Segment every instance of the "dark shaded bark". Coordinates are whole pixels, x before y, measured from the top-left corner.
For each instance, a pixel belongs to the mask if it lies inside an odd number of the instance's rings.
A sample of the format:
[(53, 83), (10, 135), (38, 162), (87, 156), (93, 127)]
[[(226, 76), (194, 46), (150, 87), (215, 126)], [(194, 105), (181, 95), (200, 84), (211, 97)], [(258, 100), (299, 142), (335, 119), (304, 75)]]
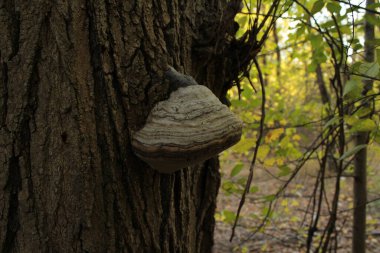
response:
[(326, 84), (323, 77), (323, 73), (322, 71), (321, 64), (317, 64), (316, 71), (317, 82), (320, 93), (321, 98), (323, 105), (330, 105), (331, 101), (330, 96), (327, 89)]
[[(331, 112), (331, 98), (327, 88), (326, 83), (323, 77), (323, 73), (322, 68), (320, 63), (318, 63), (316, 67), (316, 71), (317, 83), (319, 90), (322, 103), (325, 108), (326, 111), (329, 115)], [(336, 146), (336, 145), (335, 141), (333, 141), (327, 145), (331, 146), (330, 147), (327, 156), (327, 168), (331, 171), (336, 173), (337, 171), (337, 167), (336, 158), (334, 158), (334, 154)], [(326, 118), (326, 123), (328, 122), (329, 118)]]
[[(353, 226), (353, 230), (352, 253), (366, 253), (366, 215), (367, 193), (367, 150), (368, 149), (364, 148), (357, 153), (354, 162), (354, 191)], [(356, 137), (356, 145), (362, 145), (368, 143), (368, 135), (363, 133), (359, 133)]]
[(277, 62), (276, 67), (276, 76), (278, 81), (280, 85), (282, 84), (281, 75), (281, 53), (279, 43), (279, 39), (278, 34), (277, 27), (276, 23), (274, 23), (273, 30), (273, 34), (274, 40), (276, 47), (275, 52), (276, 50), (276, 58)]
[[(0, 252), (210, 252), (213, 243), (214, 215), (216, 197), (220, 181), (218, 160), (214, 158), (195, 168), (182, 170), (172, 175), (161, 175), (136, 158), (130, 147), (130, 133), (141, 127), (153, 105), (168, 96), (168, 85), (162, 78), (168, 64), (195, 77), (199, 83), (209, 86), (218, 97), (223, 97), (226, 65), (224, 58), (225, 45), (224, 33), (233, 22), (234, 10), (226, 8), (226, 1), (157, 1), (153, 0), (121, 1), (73, 0), (53, 2), (49, 1), (23, 1), (5, 0), (0, 3), (0, 240)], [(202, 54), (199, 48), (215, 47), (216, 43), (220, 53)]]
[[(264, 76), (263, 81), (265, 86), (268, 86), (269, 82), (269, 76), (267, 72), (265, 72), (263, 76)], [(268, 57), (264, 55), (263, 58), (262, 64), (264, 68), (267, 68), (268, 63), (267, 58)]]
[[(354, 200), (353, 217), (353, 234), (352, 253), (366, 253), (366, 215), (367, 193), (367, 148), (363, 148), (357, 153), (354, 159), (354, 187), (353, 191), (354, 195), (353, 202)], [(373, 62), (375, 59), (375, 48), (373, 42), (375, 38), (374, 25), (369, 22), (365, 22), (364, 33), (365, 31), (364, 60), (367, 62)], [(358, 132), (355, 137), (355, 141), (356, 145), (360, 145), (367, 144), (369, 140), (369, 132)], [(373, 88), (373, 80), (364, 80), (364, 88), (362, 94), (364, 96)], [(373, 8), (374, 0), (366, 0), (366, 7), (369, 9)], [(365, 101), (363, 106), (372, 107), (373, 100), (371, 101)], [(370, 11), (366, 11), (366, 16), (375, 16)], [(371, 114), (365, 116), (371, 118)]]

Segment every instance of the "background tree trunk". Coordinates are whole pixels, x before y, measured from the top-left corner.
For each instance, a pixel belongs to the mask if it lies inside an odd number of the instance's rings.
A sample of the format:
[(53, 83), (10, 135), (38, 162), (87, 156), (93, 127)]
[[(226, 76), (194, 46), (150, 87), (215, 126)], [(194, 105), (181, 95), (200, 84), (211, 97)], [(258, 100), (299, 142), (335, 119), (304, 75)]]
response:
[(281, 69), (281, 63), (282, 65), (281, 56), (281, 52), (279, 42), (278, 30), (276, 22), (273, 25), (273, 36), (276, 48), (275, 50), (276, 52), (276, 61), (277, 59), (276, 68), (276, 77), (278, 81), (280, 86), (282, 86), (282, 81), (281, 74), (282, 76)]
[(316, 82), (317, 82), (320, 93), (321, 98), (323, 106), (327, 106), (331, 104), (331, 101), (329, 93), (325, 82), (323, 76), (322, 68), (320, 63), (318, 63), (316, 67), (316, 75), (317, 79)]
[[(354, 160), (354, 179), (353, 200), (354, 204), (353, 213), (353, 234), (352, 253), (366, 253), (366, 216), (367, 194), (367, 148), (363, 148), (356, 153)], [(364, 57), (365, 62), (374, 62), (375, 58), (375, 47), (373, 43), (375, 38), (374, 29), (374, 25), (367, 21), (366, 20), (364, 30), (365, 34)], [(365, 144), (368, 144), (370, 132), (358, 132), (355, 137), (355, 143), (357, 146)], [(363, 80), (364, 88), (361, 95), (365, 96), (373, 87), (373, 80)], [(366, 0), (366, 8), (373, 9), (374, 0)], [(372, 108), (373, 99), (372, 101), (365, 101), (364, 106)], [(371, 16), (375, 18), (374, 14), (366, 10), (366, 16)], [(371, 117), (373, 112), (365, 117)]]
[(114, 1), (83, 0), (51, 1), (38, 0), (28, 1), (3, 0), (0, 4), (0, 233), (0, 252), (210, 252), (213, 240), (215, 202), (220, 181), (217, 158), (211, 159), (197, 168), (185, 169), (171, 175), (160, 175), (134, 156), (130, 144), (130, 133), (142, 127), (153, 104), (168, 97), (168, 85), (162, 78), (168, 64), (196, 78), (199, 83), (206, 85), (220, 97), (225, 96), (225, 71), (228, 67), (225, 61), (225, 31), (233, 21), (235, 9), (225, 1), (189, 0), (161, 1), (154, 0)]

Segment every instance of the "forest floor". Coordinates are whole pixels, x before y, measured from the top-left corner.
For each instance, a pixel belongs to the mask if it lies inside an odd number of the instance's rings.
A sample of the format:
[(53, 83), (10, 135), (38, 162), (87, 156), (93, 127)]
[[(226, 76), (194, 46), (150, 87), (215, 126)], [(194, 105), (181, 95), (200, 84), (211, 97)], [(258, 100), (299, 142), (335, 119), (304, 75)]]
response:
[[(248, 173), (249, 161), (244, 161), (245, 169), (237, 176), (231, 178), (230, 173), (236, 161), (233, 157), (222, 162), (222, 186), (219, 192), (216, 222), (214, 253), (247, 252), (260, 252), (291, 253), (306, 252), (306, 241), (310, 219), (312, 213), (310, 208), (312, 203), (311, 198), (314, 188), (317, 170), (316, 165), (311, 162), (305, 166), (287, 188), (281, 198), (277, 200), (269, 223), (255, 234), (255, 229), (259, 226), (268, 209), (268, 201), (264, 201), (265, 197), (276, 192), (284, 182), (273, 176), (277, 173), (275, 168), (264, 168), (258, 165), (255, 169), (253, 183), (258, 188), (257, 192), (248, 194), (235, 234), (234, 239), (230, 243), (234, 214), (237, 210), (241, 196), (241, 192), (232, 193), (225, 191), (223, 185), (230, 182), (244, 181)], [(368, 180), (368, 199), (370, 203), (367, 206), (367, 253), (380, 253), (380, 158), (376, 150), (369, 155), (370, 165)], [(337, 249), (328, 252), (346, 253), (351, 252), (352, 226), (352, 176), (341, 179), (341, 191), (338, 208), (337, 231), (333, 235), (332, 239)], [(313, 247), (311, 253), (315, 251), (329, 218), (329, 208), (325, 202), (322, 206), (319, 218), (319, 226), (313, 237)], [(330, 207), (336, 184), (336, 178), (333, 172), (329, 172), (326, 177), (325, 184), (325, 194), (324, 198), (328, 200)]]

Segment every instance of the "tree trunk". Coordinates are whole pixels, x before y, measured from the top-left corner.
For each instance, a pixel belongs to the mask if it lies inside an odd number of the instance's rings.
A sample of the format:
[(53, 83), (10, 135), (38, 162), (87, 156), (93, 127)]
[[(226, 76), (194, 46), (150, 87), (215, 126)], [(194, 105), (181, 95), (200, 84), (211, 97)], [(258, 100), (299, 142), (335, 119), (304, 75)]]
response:
[[(233, 24), (234, 9), (226, 8), (226, 1), (189, 0), (161, 1), (148, 0), (122, 1), (75, 0), (59, 1), (26, 1), (4, 0), (0, 4), (0, 252), (210, 252), (213, 243), (214, 213), (220, 178), (217, 158), (211, 159), (196, 168), (184, 169), (172, 175), (159, 174), (137, 158), (131, 150), (130, 134), (141, 127), (154, 104), (168, 97), (168, 84), (162, 80), (167, 64), (195, 77), (200, 84), (206, 85), (222, 98), (225, 89), (224, 33), (226, 24)], [(207, 49), (216, 45), (218, 49), (211, 53)]]
[[(366, 215), (367, 193), (367, 148), (363, 148), (357, 153), (354, 159), (354, 195), (353, 202), (354, 200), (353, 217), (353, 234), (352, 253), (366, 253)], [(374, 55), (375, 51), (373, 42), (375, 38), (374, 27), (370, 22), (365, 22), (365, 35), (364, 58), (366, 62), (373, 62), (375, 59)], [(359, 145), (367, 144), (369, 139), (369, 132), (358, 132), (355, 139), (357, 147)], [(373, 80), (365, 80), (364, 82), (363, 97), (373, 88)], [(366, 0), (366, 7), (369, 9), (373, 8), (374, 0)], [(368, 100), (363, 106), (372, 107)], [(373, 13), (366, 11), (366, 16), (372, 15), (375, 18)], [(367, 117), (371, 117), (371, 115), (367, 115)]]
[(330, 105), (331, 102), (329, 101), (331, 100), (325, 83), (323, 76), (322, 68), (320, 63), (318, 63), (316, 68), (316, 72), (317, 82), (320, 93), (321, 99), (324, 106), (329, 105)]
[(276, 50), (276, 61), (277, 59), (276, 68), (276, 75), (279, 85), (282, 86), (281, 69), (281, 53), (280, 49), (279, 40), (278, 34), (277, 27), (276, 23), (274, 23), (273, 28), (273, 32), (274, 40), (276, 47), (275, 52)]

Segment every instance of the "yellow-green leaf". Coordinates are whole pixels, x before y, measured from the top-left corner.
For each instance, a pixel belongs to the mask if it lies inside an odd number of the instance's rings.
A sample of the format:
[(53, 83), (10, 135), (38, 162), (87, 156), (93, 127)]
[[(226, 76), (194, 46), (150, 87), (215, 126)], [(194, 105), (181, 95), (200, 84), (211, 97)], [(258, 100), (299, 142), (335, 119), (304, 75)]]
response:
[(352, 126), (358, 122), (359, 118), (353, 115), (348, 115), (344, 117), (345, 122), (349, 125)]
[(223, 209), (222, 214), (224, 217), (224, 221), (230, 223), (234, 222), (236, 217), (236, 214), (235, 213), (228, 210), (224, 210)]
[(235, 165), (230, 174), (230, 177), (233, 177), (240, 173), (244, 166), (242, 163), (239, 163)]
[(259, 147), (258, 153), (257, 155), (258, 159), (263, 160), (266, 158), (270, 150), (270, 149), (269, 145), (263, 145)]
[(284, 133), (284, 129), (282, 128), (277, 128), (279, 129), (275, 129), (271, 131), (269, 131), (265, 138), (265, 141), (268, 143), (275, 140), (279, 139), (280, 135)]
[(281, 166), (280, 171), (278, 174), (278, 177), (288, 176), (291, 172), (291, 169), (287, 166)]
[(369, 132), (377, 128), (376, 124), (372, 119), (366, 118), (368, 119), (361, 119), (356, 122), (355, 123), (352, 127), (350, 131), (353, 132)]
[(245, 138), (247, 139), (242, 139), (239, 143), (234, 146), (233, 149), (235, 152), (244, 153), (248, 151), (249, 151), (249, 149), (255, 146), (256, 139), (250, 138)]
[(366, 148), (367, 145), (365, 144), (361, 145), (359, 145), (354, 147), (353, 149), (349, 150), (342, 155), (339, 159), (340, 160), (342, 160), (355, 154), (364, 148)]
[(264, 165), (269, 167), (273, 166), (276, 162), (276, 158), (272, 157), (270, 158), (268, 158), (264, 160)]

